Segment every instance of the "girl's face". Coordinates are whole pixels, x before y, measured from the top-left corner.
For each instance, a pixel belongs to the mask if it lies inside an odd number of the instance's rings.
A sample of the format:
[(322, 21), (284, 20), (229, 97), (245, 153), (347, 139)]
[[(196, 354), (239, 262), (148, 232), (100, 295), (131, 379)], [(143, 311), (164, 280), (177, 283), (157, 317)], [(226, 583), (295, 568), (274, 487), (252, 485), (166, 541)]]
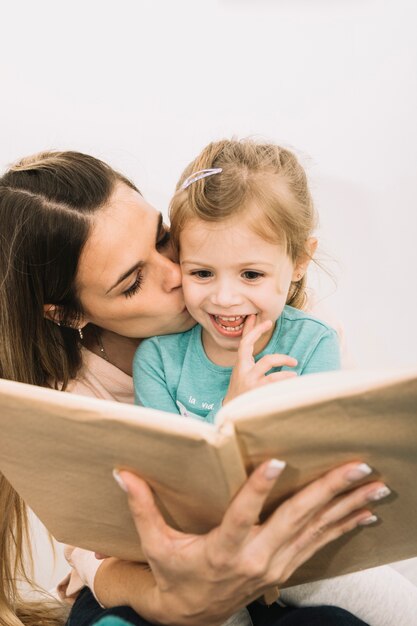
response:
[[(281, 245), (266, 242), (250, 228), (248, 219), (243, 216), (220, 223), (209, 223), (193, 218), (180, 235), (180, 261), (183, 278), (183, 288), (185, 301), (190, 314), (203, 328), (202, 336), (205, 350), (209, 358), (220, 365), (233, 365), (243, 330), (244, 323), (248, 315), (255, 314), (257, 324), (270, 319), (274, 324), (283, 311), (292, 279), (297, 281), (300, 268), (296, 268)], [(255, 353), (261, 352), (271, 338), (273, 330), (261, 337), (255, 348)]]
[(143, 338), (158, 334), (166, 334), (188, 330), (194, 323), (185, 307), (181, 285), (180, 267), (170, 259), (170, 248), (166, 228), (159, 213), (145, 201), (141, 195), (121, 182), (116, 187), (107, 205), (95, 214), (91, 233), (81, 255), (77, 275), (77, 289), (85, 314), (85, 321), (127, 337)]

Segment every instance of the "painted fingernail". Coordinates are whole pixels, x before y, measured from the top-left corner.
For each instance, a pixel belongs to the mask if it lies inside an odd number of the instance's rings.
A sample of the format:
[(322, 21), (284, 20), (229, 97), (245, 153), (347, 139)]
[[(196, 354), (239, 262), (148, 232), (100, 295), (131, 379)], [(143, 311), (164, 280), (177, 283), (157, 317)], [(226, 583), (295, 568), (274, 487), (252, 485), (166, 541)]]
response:
[(123, 480), (120, 475), (119, 471), (115, 468), (112, 472), (113, 478), (114, 478), (116, 482), (123, 491), (127, 493), (127, 488)]
[(386, 486), (384, 486), (368, 494), (368, 500), (371, 501), (377, 501), (382, 499), (390, 495), (392, 491)]
[(358, 522), (358, 526), (367, 526), (373, 524), (378, 521), (378, 517), (375, 515), (371, 515), (362, 519)]
[(264, 473), (265, 478), (269, 480), (273, 480), (282, 472), (286, 465), (287, 462), (276, 459), (272, 459), (265, 468)]
[(345, 476), (349, 482), (354, 482), (362, 479), (367, 476), (371, 474), (373, 470), (370, 466), (364, 463), (361, 463), (356, 466), (348, 471)]

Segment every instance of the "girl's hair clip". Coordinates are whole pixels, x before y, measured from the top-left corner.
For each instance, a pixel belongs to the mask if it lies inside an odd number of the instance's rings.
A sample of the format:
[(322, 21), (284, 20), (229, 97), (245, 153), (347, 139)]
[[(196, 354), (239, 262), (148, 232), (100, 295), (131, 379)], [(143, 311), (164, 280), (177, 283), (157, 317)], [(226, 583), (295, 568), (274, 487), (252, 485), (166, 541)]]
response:
[(206, 169), (200, 170), (188, 176), (184, 182), (181, 187), (183, 190), (189, 187), (193, 183), (199, 180), (221, 172), (222, 172), (222, 168), (212, 168), (210, 169)]

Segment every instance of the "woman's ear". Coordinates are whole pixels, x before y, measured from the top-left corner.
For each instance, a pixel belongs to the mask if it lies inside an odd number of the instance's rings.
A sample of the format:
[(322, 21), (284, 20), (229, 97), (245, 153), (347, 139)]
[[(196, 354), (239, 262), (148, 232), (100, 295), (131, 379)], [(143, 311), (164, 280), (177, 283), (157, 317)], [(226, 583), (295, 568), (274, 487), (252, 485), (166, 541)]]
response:
[(305, 251), (304, 253), (295, 264), (292, 277), (292, 282), (297, 282), (301, 280), (305, 274), (308, 268), (309, 264), (313, 257), (317, 249), (318, 241), (316, 237), (311, 237), (306, 240), (305, 246)]
[[(44, 317), (48, 319), (56, 324), (60, 327), (64, 316), (63, 307), (60, 305), (48, 304), (44, 304)], [(83, 315), (78, 320), (78, 325), (73, 327), (76, 331), (85, 327), (89, 322)], [(72, 324), (66, 324), (66, 326), (72, 327)]]
[(58, 305), (48, 304), (44, 304), (44, 317), (49, 320), (53, 322), (59, 326), (61, 325), (62, 313), (62, 307)]

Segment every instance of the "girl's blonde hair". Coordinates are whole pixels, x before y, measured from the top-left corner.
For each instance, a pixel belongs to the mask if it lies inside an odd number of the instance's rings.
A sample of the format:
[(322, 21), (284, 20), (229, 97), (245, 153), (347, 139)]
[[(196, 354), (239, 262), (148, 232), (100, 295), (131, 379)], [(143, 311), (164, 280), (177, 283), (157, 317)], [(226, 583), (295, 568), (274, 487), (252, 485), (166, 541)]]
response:
[[(79, 258), (90, 233), (95, 213), (107, 203), (117, 183), (123, 183), (136, 189), (130, 181), (103, 162), (91, 156), (75, 152), (44, 152), (21, 160), (9, 169), (0, 179), (0, 377), (30, 384), (55, 386), (64, 389), (70, 379), (75, 378), (81, 365), (80, 341), (76, 326), (82, 311), (75, 284)], [(0, 626), (54, 626), (64, 623), (66, 611), (62, 604), (50, 599), (43, 599), (38, 602), (27, 602), (21, 597), (19, 582), (30, 583), (27, 566), (30, 561), (30, 545), (25, 505), (6, 479), (0, 473)], [(44, 316), (44, 304), (56, 305), (60, 311), (60, 326)]]
[[(178, 247), (180, 234), (190, 220), (196, 218), (209, 222), (220, 222), (250, 211), (251, 226), (256, 233), (267, 241), (284, 245), (286, 252), (294, 263), (309, 255), (306, 244), (316, 225), (317, 219), (305, 172), (295, 155), (289, 150), (273, 144), (260, 143), (250, 139), (238, 140), (224, 140), (210, 143), (185, 169), (178, 183), (176, 192), (170, 204), (171, 233), (174, 244)], [(306, 275), (292, 283), (286, 304), (302, 309), (306, 302)], [(183, 188), (184, 183), (189, 176), (204, 169), (221, 168), (221, 172), (199, 179)]]

